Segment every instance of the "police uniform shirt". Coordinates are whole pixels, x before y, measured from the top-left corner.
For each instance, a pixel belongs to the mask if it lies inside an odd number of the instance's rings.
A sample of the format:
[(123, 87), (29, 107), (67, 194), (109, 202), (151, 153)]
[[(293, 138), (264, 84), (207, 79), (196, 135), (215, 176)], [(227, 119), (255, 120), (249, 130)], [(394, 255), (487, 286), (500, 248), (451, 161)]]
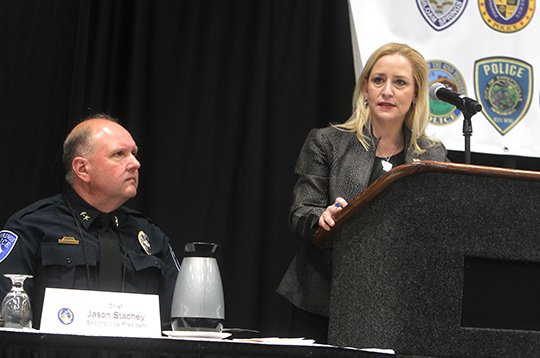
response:
[[(24, 287), (30, 296), (33, 310), (33, 324), (35, 328), (39, 327), (45, 287), (83, 289), (98, 289), (99, 256), (98, 227), (92, 224), (100, 212), (85, 202), (70, 186), (64, 193), (37, 202), (19, 211), (9, 218), (4, 228), (0, 233), (0, 274), (13, 273), (21, 273), (34, 275)], [(161, 321), (164, 328), (170, 326), (170, 309), (179, 265), (167, 237), (160, 228), (139, 212), (122, 206), (113, 213), (119, 235), (122, 266), (122, 291), (132, 293), (158, 294), (160, 298)], [(11, 284), (8, 279), (2, 278), (0, 286), (0, 300), (10, 290)]]

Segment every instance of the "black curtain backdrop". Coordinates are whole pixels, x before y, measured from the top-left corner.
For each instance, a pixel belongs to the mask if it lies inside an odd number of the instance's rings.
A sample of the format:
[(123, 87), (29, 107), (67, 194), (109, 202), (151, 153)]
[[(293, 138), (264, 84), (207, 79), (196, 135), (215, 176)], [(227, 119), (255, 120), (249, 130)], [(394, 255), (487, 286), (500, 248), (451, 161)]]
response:
[[(350, 114), (354, 77), (347, 0), (341, 0), (215, 0), (125, 0), (0, 0), (0, 169), (0, 226), (15, 211), (39, 199), (60, 192), (64, 186), (61, 158), (61, 145), (66, 134), (80, 117), (101, 111), (119, 117), (140, 146), (141, 182), (139, 193), (128, 205), (144, 212), (167, 232), (178, 256), (182, 258), (184, 243), (192, 241), (209, 241), (221, 244), (218, 258), (226, 295), (226, 326), (259, 329), (262, 335), (288, 335), (290, 306), (274, 292), (298, 245), (287, 227), (287, 212), (295, 179), (293, 170), (297, 155), (309, 129), (345, 120)], [(493, 156), (473, 153), (472, 163), (540, 170), (539, 159)], [(463, 152), (450, 152), (450, 158), (462, 162)]]

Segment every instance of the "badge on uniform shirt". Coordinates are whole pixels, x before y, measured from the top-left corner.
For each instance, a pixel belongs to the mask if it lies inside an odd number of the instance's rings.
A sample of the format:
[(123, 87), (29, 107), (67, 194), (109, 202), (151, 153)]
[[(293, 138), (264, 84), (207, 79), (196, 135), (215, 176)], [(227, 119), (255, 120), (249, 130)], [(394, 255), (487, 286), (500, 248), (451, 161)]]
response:
[(146, 253), (147, 255), (151, 255), (151, 247), (149, 239), (146, 233), (144, 233), (141, 229), (138, 234), (138, 240), (141, 246)]
[(17, 235), (11, 231), (7, 230), (3, 230), (1, 231), (0, 232), (0, 262), (2, 262), (10, 253), (14, 247), (18, 238), (18, 235)]

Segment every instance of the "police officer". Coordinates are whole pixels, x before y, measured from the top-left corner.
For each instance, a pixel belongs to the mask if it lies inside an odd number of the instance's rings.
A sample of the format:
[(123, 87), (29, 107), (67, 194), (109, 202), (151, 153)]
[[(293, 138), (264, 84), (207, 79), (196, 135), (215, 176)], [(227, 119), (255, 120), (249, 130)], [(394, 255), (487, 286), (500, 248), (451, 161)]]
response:
[[(122, 205), (137, 193), (140, 164), (136, 157), (138, 148), (129, 132), (119, 124), (117, 120), (107, 115), (95, 115), (79, 123), (68, 135), (63, 145), (63, 160), (66, 170), (66, 179), (69, 185), (63, 193), (37, 202), (17, 212), (8, 220), (0, 234), (0, 274), (11, 273), (21, 273), (33, 275), (25, 287), (30, 296), (33, 310), (33, 327), (39, 328), (45, 287), (100, 290), (137, 293), (160, 294), (161, 321), (164, 329), (170, 324), (170, 307), (179, 266), (171, 247), (168, 238), (158, 226), (137, 211), (126, 208)], [(0, 300), (11, 288), (11, 282), (2, 276), (0, 283)]]

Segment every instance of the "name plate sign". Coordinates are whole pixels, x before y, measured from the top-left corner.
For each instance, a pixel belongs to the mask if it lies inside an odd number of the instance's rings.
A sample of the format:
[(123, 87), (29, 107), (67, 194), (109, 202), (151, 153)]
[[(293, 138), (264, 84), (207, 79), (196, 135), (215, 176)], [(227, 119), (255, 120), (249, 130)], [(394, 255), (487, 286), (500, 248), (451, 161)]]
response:
[(50, 333), (134, 337), (161, 337), (161, 327), (159, 307), (159, 299), (157, 295), (110, 292), (52, 288), (46, 288), (40, 327), (41, 331)]

